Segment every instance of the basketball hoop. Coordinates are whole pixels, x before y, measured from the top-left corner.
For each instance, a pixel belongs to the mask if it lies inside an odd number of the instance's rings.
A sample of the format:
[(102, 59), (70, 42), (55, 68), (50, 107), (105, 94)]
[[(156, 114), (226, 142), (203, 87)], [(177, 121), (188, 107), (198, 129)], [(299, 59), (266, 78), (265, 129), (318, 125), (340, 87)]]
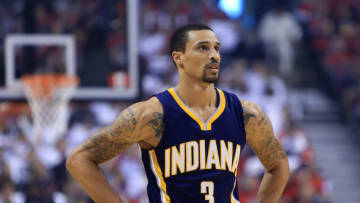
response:
[(67, 129), (68, 105), (67, 105), (73, 94), (78, 84), (79, 80), (76, 76), (71, 76), (63, 74), (41, 74), (37, 75), (27, 75), (22, 77), (21, 80), (24, 87), (24, 91), (30, 107), (33, 120), (33, 127), (30, 139), (33, 143), (45, 142), (51, 144), (55, 144), (58, 139)]

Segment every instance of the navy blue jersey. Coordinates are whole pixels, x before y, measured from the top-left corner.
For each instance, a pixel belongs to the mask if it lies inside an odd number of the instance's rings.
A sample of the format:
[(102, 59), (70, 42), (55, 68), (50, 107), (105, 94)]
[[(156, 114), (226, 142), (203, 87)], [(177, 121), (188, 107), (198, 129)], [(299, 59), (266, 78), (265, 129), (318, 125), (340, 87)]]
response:
[(176, 94), (173, 88), (156, 95), (163, 107), (164, 113), (164, 129), (161, 140), (156, 148), (149, 150), (142, 149), (142, 158), (148, 181), (147, 191), (150, 203), (187, 203), (191, 202), (202, 203), (234, 203), (238, 202), (238, 196), (236, 180), (236, 174), (240, 153), (246, 141), (242, 114), (243, 112), (241, 104), (238, 98), (233, 94), (217, 89), (219, 103), (217, 109), (209, 118), (206, 122), (203, 122), (198, 115), (190, 110), (181, 100)]

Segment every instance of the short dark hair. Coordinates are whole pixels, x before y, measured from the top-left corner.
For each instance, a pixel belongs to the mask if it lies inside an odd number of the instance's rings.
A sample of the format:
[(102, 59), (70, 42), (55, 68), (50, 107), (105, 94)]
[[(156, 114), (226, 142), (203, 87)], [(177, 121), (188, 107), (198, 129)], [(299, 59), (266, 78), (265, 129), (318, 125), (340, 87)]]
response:
[(211, 28), (203, 24), (188, 24), (177, 29), (174, 33), (171, 38), (170, 45), (170, 53), (171, 55), (173, 51), (179, 51), (184, 52), (185, 50), (185, 46), (188, 40), (188, 32), (190, 31), (209, 30), (213, 31)]

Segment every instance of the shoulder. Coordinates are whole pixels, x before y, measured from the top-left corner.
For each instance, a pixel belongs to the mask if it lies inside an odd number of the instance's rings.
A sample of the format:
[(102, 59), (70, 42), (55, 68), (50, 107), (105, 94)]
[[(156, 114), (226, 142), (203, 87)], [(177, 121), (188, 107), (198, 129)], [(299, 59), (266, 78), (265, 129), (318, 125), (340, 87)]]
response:
[(222, 92), (232, 101), (236, 103), (240, 104), (243, 112), (243, 116), (255, 116), (262, 115), (263, 113), (262, 109), (255, 103), (253, 102), (241, 99), (235, 94), (231, 92), (227, 91), (221, 89)]
[(259, 105), (256, 104), (256, 103), (244, 100), (240, 100), (241, 103), (243, 108), (243, 117), (245, 128), (248, 129), (248, 130), (259, 126), (271, 124), (271, 122), (266, 115)]
[(155, 113), (155, 112), (159, 113), (163, 113), (163, 109), (162, 105), (159, 100), (155, 97), (151, 97), (150, 99), (142, 101), (133, 104), (128, 108), (134, 111), (140, 119), (145, 116), (149, 114)]
[(150, 114), (158, 113), (163, 114), (163, 108), (161, 102), (156, 97), (152, 97), (147, 100), (136, 103), (136, 107), (139, 111), (141, 117), (144, 118), (145, 118)]
[(134, 119), (135, 122), (136, 120), (136, 130), (141, 130), (143, 126), (150, 122), (153, 122), (155, 119), (158, 123), (163, 121), (163, 109), (162, 105), (159, 100), (155, 97), (151, 97), (150, 99), (142, 101), (135, 103), (130, 106), (125, 110), (127, 114), (132, 114)]
[(245, 114), (251, 114), (255, 116), (263, 114), (263, 112), (261, 108), (255, 103), (249, 101), (243, 100), (240, 99), (240, 101), (242, 105), (244, 113)]
[(164, 127), (163, 116), (164, 118), (164, 113), (162, 105), (159, 100), (155, 97), (151, 97), (150, 99), (140, 102), (134, 104), (133, 107), (137, 113), (137, 124), (135, 132), (138, 137), (141, 137), (139, 145), (143, 148), (152, 148), (156, 146), (159, 142), (161, 138)]
[(138, 133), (143, 132), (144, 126), (145, 126), (152, 122), (161, 123), (163, 122), (163, 112), (162, 105), (156, 97), (152, 97), (147, 100), (134, 103), (125, 109), (121, 112), (113, 123), (113, 127), (117, 128), (126, 124), (132, 128), (131, 132), (136, 135), (137, 138), (142, 138), (146, 137), (149, 133)]
[(224, 90), (220, 89), (228, 99), (228, 101), (237, 105), (240, 105), (242, 109), (242, 113), (245, 119), (246, 117), (247, 116), (254, 116), (259, 115), (263, 113), (262, 109), (255, 103), (245, 100), (241, 99), (234, 93)]

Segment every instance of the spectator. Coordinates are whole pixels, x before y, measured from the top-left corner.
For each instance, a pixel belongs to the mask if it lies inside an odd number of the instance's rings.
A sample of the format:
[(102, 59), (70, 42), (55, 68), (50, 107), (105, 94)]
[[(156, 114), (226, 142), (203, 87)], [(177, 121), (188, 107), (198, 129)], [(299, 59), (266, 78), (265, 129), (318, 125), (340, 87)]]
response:
[(267, 60), (274, 61), (278, 61), (278, 63), (271, 63), (275, 65), (278, 65), (280, 74), (286, 77), (290, 74), (293, 69), (294, 61), (294, 49), (295, 43), (299, 41), (302, 36), (302, 32), (301, 28), (297, 22), (292, 14), (284, 10), (283, 6), (279, 6), (279, 7), (271, 11), (264, 16), (260, 23), (259, 28), (259, 35), (260, 39), (264, 42), (267, 58)]

